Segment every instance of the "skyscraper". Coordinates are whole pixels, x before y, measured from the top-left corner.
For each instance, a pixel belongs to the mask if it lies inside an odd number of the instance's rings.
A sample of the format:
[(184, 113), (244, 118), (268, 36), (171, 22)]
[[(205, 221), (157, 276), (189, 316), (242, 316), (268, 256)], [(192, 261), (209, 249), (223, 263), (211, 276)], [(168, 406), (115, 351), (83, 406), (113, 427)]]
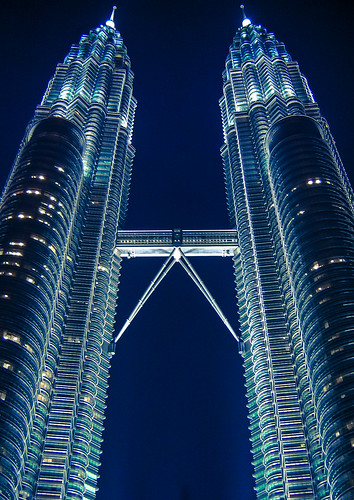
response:
[(242, 26), (236, 33), (226, 61), (223, 96), (220, 101), (225, 142), (222, 148), (230, 219), (237, 230), (240, 251), (235, 260), (236, 281), (242, 338), (241, 351), (244, 361), (257, 495), (259, 499), (320, 498), (350, 499), (354, 494), (354, 418), (352, 401), (354, 368), (353, 363), (353, 342), (354, 284), (353, 267), (354, 235), (353, 194), (328, 127), (296, 62), (292, 60), (284, 45), (263, 27), (255, 25), (244, 14)]
[(0, 498), (95, 498), (113, 327), (120, 261), (114, 251), (117, 230), (125, 216), (128, 196), (131, 166), (134, 154), (131, 139), (136, 102), (132, 96), (133, 77), (125, 47), (113, 19), (114, 9), (110, 20), (81, 38), (79, 45), (73, 45), (63, 63), (58, 65), (42, 100), (28, 126), (11, 174), (1, 199), (0, 336), (1, 349), (0, 368), (1, 437), (0, 452), (1, 465)]
[[(3, 428), (5, 442), (1, 449), (4, 497), (8, 498), (16, 480), (13, 473), (21, 470), (22, 451), (12, 449), (23, 442), (29, 449), (21, 495), (30, 499), (33, 488), (37, 488), (37, 497), (93, 498), (97, 475), (99, 444), (109, 354), (107, 347), (111, 338), (108, 328), (99, 327), (99, 336), (95, 335), (97, 322), (103, 320), (102, 311), (108, 301), (101, 301), (101, 286), (110, 293), (107, 311), (107, 323), (111, 321), (117, 275), (117, 263), (111, 252), (112, 261), (94, 262), (92, 250), (112, 252), (114, 245), (104, 242), (102, 224), (95, 225), (104, 218), (109, 228), (111, 208), (106, 198), (100, 217), (95, 198), (85, 195), (95, 185), (95, 194), (106, 196), (111, 180), (103, 187), (99, 181), (110, 175), (104, 160), (105, 151), (95, 153), (101, 158), (100, 171), (84, 184), (81, 167), (91, 165), (92, 156), (86, 154), (87, 141), (83, 133), (94, 122), (95, 110), (112, 121), (102, 120), (106, 129), (115, 122), (121, 134), (116, 145), (127, 146), (127, 168), (133, 151), (130, 145), (130, 136), (124, 134), (126, 115), (122, 116), (120, 127), (114, 120), (114, 112), (124, 108), (123, 101), (109, 113), (95, 101), (90, 118), (86, 118), (85, 127), (80, 122), (80, 114), (85, 116), (86, 110), (74, 107), (82, 102), (77, 93), (72, 96), (68, 95), (58, 105), (59, 111), (38, 116), (33, 125), (38, 124), (25, 138), (23, 150), (18, 159), (21, 170), (14, 171), (12, 185), (8, 184), (8, 195), (16, 193), (13, 198), (19, 197), (19, 205), (9, 203), (8, 207), (18, 211), (5, 216), (18, 214), (18, 220), (8, 223), (25, 221), (28, 225), (6, 226), (3, 241), (10, 244), (4, 251), (4, 272), (10, 288), (19, 304), (26, 304), (22, 319), (25, 325), (20, 325), (20, 319), (15, 316), (9, 302), (5, 302), (4, 317), (31, 338), (35, 338), (38, 351), (33, 355), (30, 343), (5, 325), (2, 345), (4, 354), (1, 375), (4, 385), (0, 396), (5, 424)], [(278, 186), (273, 178), (288, 165), (280, 159), (281, 150), (279, 138), (288, 140), (282, 144), (287, 159), (293, 156), (294, 143), (288, 137), (302, 135), (293, 131), (301, 129), (306, 150), (319, 150), (318, 163), (327, 153), (312, 124), (296, 121), (285, 123), (268, 117), (263, 131), (269, 150), (264, 148), (252, 117), (262, 115), (262, 111), (257, 114), (256, 104), (264, 104), (266, 116), (276, 108), (271, 106), (272, 96), (251, 98), (251, 89), (244, 84), (248, 81), (248, 68), (262, 60), (262, 52), (239, 65), (245, 72), (241, 77), (247, 107), (230, 113), (230, 122), (225, 122), (231, 159), (228, 163), (228, 153), (224, 152), (228, 178), (230, 211), (243, 244), (240, 254), (236, 259), (239, 299), (242, 324), (242, 351), (244, 355), (250, 400), (251, 424), (254, 447), (257, 488), (260, 498), (328, 497), (322, 454), (316, 435), (317, 425), (314, 404), (313, 388), (301, 371), (303, 363), (310, 374), (310, 369), (302, 335), (305, 328), (300, 325), (300, 296), (297, 303), (289, 292), (294, 294), (296, 277), (289, 281), (291, 263), (288, 246), (291, 242), (284, 233), (288, 211), (279, 206), (284, 197), (277, 190)], [(93, 69), (102, 62), (102, 72), (113, 69), (110, 64), (105, 65), (98, 53), (113, 25), (109, 24), (92, 33), (92, 51), (97, 55), (84, 56), (84, 62)], [(278, 101), (281, 116), (286, 118), (291, 103), (294, 116), (313, 116), (321, 120), (319, 115), (311, 115), (309, 103), (295, 95), (292, 104), (274, 84), (280, 93)], [(30, 448), (25, 441), (30, 405), (26, 406), (26, 397), (30, 403), (37, 389), (39, 402)], [(76, 77), (83, 73), (73, 48), (73, 59), (67, 59), (61, 71), (70, 70), (65, 64), (73, 63), (70, 69), (73, 78), (66, 88), (70, 93), (77, 83)], [(54, 390), (49, 394), (53, 401), (53, 411), (49, 415), (48, 435), (44, 441), (44, 433), (48, 412), (45, 404), (53, 377), (51, 369), (58, 375)], [(43, 302), (46, 313), (52, 303), (56, 305), (50, 346), (45, 344), (49, 340), (43, 333), (52, 319), (49, 314), (40, 316)], [(258, 31), (260, 42), (267, 39), (266, 33), (245, 20), (244, 25), (238, 34), (250, 37)], [(20, 197), (26, 193), (16, 192), (17, 184), (22, 182), (28, 196), (46, 196), (44, 204), (37, 207)], [(35, 386), (35, 376), (41, 368), (39, 357), (45, 353), (49, 369), (37, 383), (41, 388)], [(40, 225), (51, 220), (49, 215), (38, 210), (50, 211), (57, 201), (60, 209), (52, 215), (52, 231), (42, 231)], [(266, 177), (261, 160), (262, 154), (273, 158), (270, 170), (272, 182)], [(48, 188), (41, 190), (37, 184), (28, 184), (28, 177), (20, 178), (21, 174), (43, 176), (32, 181), (49, 182)], [(235, 211), (233, 199), (239, 179), (243, 182), (243, 190), (239, 190), (240, 204)], [(121, 75), (126, 77), (126, 95), (130, 96), (131, 73), (123, 67)], [(320, 175), (305, 180), (314, 182), (305, 186), (323, 187)], [(350, 494), (345, 486), (332, 487), (332, 494)], [(28, 288), (18, 286), (11, 288), (12, 278), (21, 278)], [(40, 171), (34, 173), (29, 170), (37, 158), (41, 158)], [(33, 228), (32, 210), (37, 209), (42, 217)], [(43, 281), (34, 284), (36, 267), (44, 266), (40, 277)], [(75, 321), (92, 317), (92, 330), (87, 331), (85, 322), (80, 323)], [(237, 63), (233, 62), (228, 74), (239, 76)], [(37, 247), (29, 245), (25, 239), (15, 239), (14, 234), (30, 238)], [(113, 150), (117, 151), (106, 134), (106, 145), (114, 148), (107, 154), (111, 159)], [(21, 255), (22, 242), (30, 247), (30, 253)], [(301, 276), (301, 286), (309, 286), (305, 271)], [(43, 286), (43, 297), (33, 288), (28, 285)], [(232, 147), (241, 148), (241, 158), (233, 154)], [(121, 169), (111, 170), (117, 174), (129, 171), (120, 163)], [(287, 55), (286, 66), (293, 69), (295, 65)], [(58, 258), (52, 257), (50, 245), (59, 252)], [(340, 375), (336, 386), (341, 389), (340, 383), (349, 379)], [(350, 430), (350, 420), (346, 409), (346, 430)], [(246, 213), (245, 225), (249, 227), (244, 232), (242, 210)], [(266, 54), (276, 66), (276, 55)], [(241, 134), (243, 124), (248, 131), (247, 138)], [(71, 226), (72, 212), (76, 213), (75, 226)], [(43, 458), (38, 451), (43, 443), (45, 447)], [(43, 254), (40, 244), (47, 245), (48, 252)], [(5, 287), (4, 300), (12, 300)], [(277, 250), (277, 259), (271, 259), (273, 249)], [(46, 276), (52, 279), (48, 286), (43, 282)], [(34, 321), (33, 306), (35, 306), (38, 325)], [(93, 132), (104, 131), (99, 123)], [(232, 107), (232, 98), (228, 95), (227, 105)], [(112, 269), (111, 282), (107, 282), (107, 275)], [(242, 162), (244, 170), (237, 165), (237, 157)], [(80, 313), (86, 308), (91, 310), (85, 316)], [(67, 219), (62, 225), (59, 212)], [(306, 237), (300, 237), (296, 243), (300, 245)], [(83, 343), (78, 336), (88, 334)], [(95, 339), (101, 344), (103, 335), (103, 347), (95, 345)], [(90, 82), (91, 74), (88, 70), (86, 83)], [(89, 294), (89, 299), (82, 297), (81, 292)], [(133, 99), (130, 103), (132, 113), (135, 104)], [(329, 260), (347, 258), (340, 255)], [(272, 216), (272, 200), (276, 209)], [(302, 102), (307, 112), (300, 110)], [(312, 273), (316, 277), (317, 263)], [(284, 191), (294, 189), (285, 185)], [(330, 263), (335, 265), (344, 263), (335, 261)], [(92, 150), (98, 145), (93, 140)], [(233, 52), (237, 59), (236, 44)], [(253, 256), (249, 260), (249, 248)], [(318, 277), (319, 285), (324, 277)], [(276, 374), (281, 369), (282, 377)], [(91, 281), (93, 275), (98, 281)], [(302, 309), (304, 317), (308, 313)], [(85, 369), (81, 371), (82, 361)]]

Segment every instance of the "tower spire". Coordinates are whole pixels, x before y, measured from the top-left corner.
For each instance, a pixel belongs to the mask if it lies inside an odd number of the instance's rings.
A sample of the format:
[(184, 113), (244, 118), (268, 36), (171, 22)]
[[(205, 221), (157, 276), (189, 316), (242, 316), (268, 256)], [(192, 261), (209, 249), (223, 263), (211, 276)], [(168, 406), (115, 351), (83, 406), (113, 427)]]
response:
[(246, 27), (251, 24), (251, 22), (249, 18), (248, 19), (245, 13), (244, 6), (242, 3), (240, 6), (242, 13), (243, 19), (242, 23), (242, 27)]
[(111, 15), (109, 20), (106, 21), (106, 25), (110, 27), (115, 28), (115, 24), (114, 19), (115, 11), (117, 8), (117, 6), (113, 6)]

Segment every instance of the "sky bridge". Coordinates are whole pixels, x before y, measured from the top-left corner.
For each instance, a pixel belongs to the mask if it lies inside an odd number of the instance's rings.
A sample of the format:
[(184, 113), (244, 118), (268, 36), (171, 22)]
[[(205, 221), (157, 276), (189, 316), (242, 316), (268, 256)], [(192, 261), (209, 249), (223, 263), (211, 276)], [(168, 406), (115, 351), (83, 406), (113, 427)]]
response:
[(132, 258), (133, 257), (168, 257), (175, 248), (179, 248), (186, 257), (198, 256), (203, 257), (213, 256), (232, 257), (238, 249), (238, 245), (236, 235), (236, 230), (190, 230), (175, 229), (171, 230), (119, 230), (118, 235), (116, 251), (120, 257)]
[(121, 258), (150, 257), (165, 257), (164, 261), (158, 272), (152, 280), (123, 326), (116, 336), (112, 346), (113, 350), (115, 345), (154, 291), (167, 275), (175, 263), (179, 263), (211, 305), (234, 338), (239, 342), (239, 338), (223, 313), (205, 284), (189, 261), (189, 257), (233, 257), (239, 250), (236, 237), (236, 230), (190, 230), (175, 229), (171, 230), (122, 230), (118, 231), (116, 254)]

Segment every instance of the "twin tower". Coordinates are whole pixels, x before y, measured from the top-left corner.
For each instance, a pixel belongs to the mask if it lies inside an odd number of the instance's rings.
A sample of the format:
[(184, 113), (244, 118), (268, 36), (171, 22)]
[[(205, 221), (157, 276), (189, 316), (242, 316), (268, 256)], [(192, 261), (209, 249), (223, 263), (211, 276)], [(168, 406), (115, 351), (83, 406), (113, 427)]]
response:
[[(354, 498), (354, 234), (353, 194), (329, 129), (296, 62), (292, 60), (283, 43), (261, 26), (255, 25), (245, 15), (229, 49), (223, 76), (223, 95), (220, 101), (224, 138), (221, 152), (224, 164), (231, 231), (154, 231), (148, 232), (120, 231), (125, 218), (133, 157), (132, 134), (136, 104), (129, 56), (112, 18), (80, 39), (57, 69), (26, 131), (1, 200), (0, 222), (0, 499), (94, 499), (97, 487), (107, 382), (114, 341), (114, 318), (121, 262), (125, 256), (156, 252), (167, 257), (154, 287), (174, 263), (180, 263), (197, 284), (201, 282), (189, 262), (189, 256), (225, 253), (234, 259), (240, 331), (234, 335), (243, 359), (248, 402), (256, 494), (259, 500), (318, 499), (350, 500)], [(224, 321), (229, 324), (207, 289), (200, 288)]]

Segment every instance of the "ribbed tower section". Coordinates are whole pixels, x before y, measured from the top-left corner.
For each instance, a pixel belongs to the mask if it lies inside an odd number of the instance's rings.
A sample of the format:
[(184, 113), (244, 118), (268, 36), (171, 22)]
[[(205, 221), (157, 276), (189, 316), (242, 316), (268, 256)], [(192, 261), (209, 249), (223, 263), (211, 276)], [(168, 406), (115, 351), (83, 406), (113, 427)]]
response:
[(123, 41), (115, 26), (113, 16), (106, 24), (83, 36), (78, 45), (73, 45), (63, 63), (59, 65), (27, 130), (2, 197), (0, 213), (0, 499), (94, 499), (97, 487), (100, 451), (111, 354), (110, 345), (112, 340), (120, 263), (114, 251), (117, 231), (124, 219), (127, 207), (131, 169), (134, 152), (131, 142), (136, 101), (132, 95), (133, 74)]
[(224, 144), (221, 150), (224, 164), (229, 212), (232, 223), (237, 230), (240, 250), (234, 261), (242, 340), (241, 351), (244, 361), (256, 490), (258, 499), (286, 500), (291, 498), (348, 500), (354, 497), (353, 455), (354, 435), (353, 391), (354, 371), (353, 317), (354, 311), (354, 222), (351, 189), (327, 125), (296, 62), (291, 59), (283, 44), (264, 28), (255, 25), (244, 16), (242, 27), (237, 30), (226, 60), (226, 68), (223, 74), (223, 96), (220, 101), (224, 135)]

